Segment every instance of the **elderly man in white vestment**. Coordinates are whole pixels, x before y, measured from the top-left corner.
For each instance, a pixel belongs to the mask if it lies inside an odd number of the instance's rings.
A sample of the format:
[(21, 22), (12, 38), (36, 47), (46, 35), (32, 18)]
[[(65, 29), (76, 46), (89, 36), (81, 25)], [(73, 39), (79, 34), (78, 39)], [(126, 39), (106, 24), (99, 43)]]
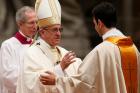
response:
[(23, 64), (22, 63), (24, 51), (28, 48), (32, 41), (32, 37), (34, 36), (36, 31), (37, 25), (36, 23), (37, 19), (35, 11), (32, 7), (26, 6), (24, 6), (16, 12), (16, 22), (19, 29), (19, 30), (14, 36), (9, 39), (4, 41), (1, 46), (0, 55), (0, 79), (1, 93), (16, 93), (16, 89), (17, 81), (19, 75), (19, 71), (22, 67)]
[(71, 51), (67, 51), (67, 50), (57, 45), (60, 43), (61, 37), (61, 31), (63, 30), (61, 24), (61, 8), (59, 3), (58, 0), (37, 0), (35, 6), (36, 11), (38, 19), (39, 32), (39, 36), (38, 38), (32, 46), (27, 49), (24, 59), (24, 67), (21, 75), (18, 81), (17, 93), (60, 93), (56, 87), (54, 85), (52, 86), (45, 85), (46, 83), (46, 81), (47, 71), (51, 71), (57, 73), (57, 76), (70, 76), (75, 74), (76, 73), (79, 66), (82, 62), (81, 59), (77, 58), (76, 59), (75, 53)]
[(95, 47), (85, 58), (82, 63), (78, 69), (78, 74), (71, 77), (56, 77), (53, 73), (49, 72), (48, 74), (49, 74), (46, 78), (45, 86), (46, 85), (52, 85), (56, 84), (56, 86), (59, 90), (62, 93), (140, 93), (140, 59), (139, 52), (134, 44), (131, 39), (131, 38), (124, 35), (116, 27), (116, 22), (117, 20), (116, 15), (116, 11), (112, 4), (111, 4), (107, 2), (103, 2), (95, 7), (93, 10), (93, 21), (96, 30), (103, 39), (103, 42)]

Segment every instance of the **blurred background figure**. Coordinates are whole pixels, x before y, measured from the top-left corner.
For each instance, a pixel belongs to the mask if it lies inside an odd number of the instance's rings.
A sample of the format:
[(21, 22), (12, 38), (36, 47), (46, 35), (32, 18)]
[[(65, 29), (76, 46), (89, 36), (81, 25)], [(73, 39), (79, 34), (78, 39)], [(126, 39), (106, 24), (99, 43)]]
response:
[[(94, 47), (101, 42), (101, 39), (96, 32), (97, 31), (93, 31), (94, 29), (92, 25), (92, 16), (91, 11), (93, 7), (102, 1), (108, 1), (112, 3), (117, 7), (118, 17), (118, 27), (119, 29), (120, 27), (124, 34), (129, 35), (131, 35), (137, 47), (140, 49), (140, 36), (139, 38), (140, 32), (140, 27), (139, 29), (140, 22), (140, 18), (139, 5), (140, 1), (138, 0), (92, 0), (59, 0), (61, 4), (62, 8), (62, 24), (64, 28), (64, 32), (62, 34), (62, 40), (63, 44), (61, 43), (67, 49), (75, 51), (78, 56), (82, 58), (88, 53), (90, 49)], [(12, 24), (15, 24), (14, 17), (16, 10), (25, 5), (34, 6), (34, 4), (36, 0), (0, 0), (0, 42), (1, 42), (14, 34), (16, 30), (16, 26)]]
[(0, 42), (1, 42), (6, 39), (12, 36), (13, 36), (13, 33), (14, 35), (17, 31), (18, 30), (15, 24), (16, 24), (15, 17), (16, 11), (20, 8), (26, 5), (33, 6), (34, 2), (34, 0), (9, 0), (11, 1), (7, 0), (0, 0)]
[(13, 25), (16, 25), (17, 23), (18, 29), (18, 30), (15, 35), (14, 35), (10, 38), (2, 42), (2, 44), (0, 48), (0, 84), (2, 92), (0, 93), (16, 93), (16, 90), (17, 80), (20, 73), (19, 74), (20, 69), (22, 69), (23, 64), (22, 62), (25, 50), (29, 47), (33, 40), (32, 39), (36, 32), (37, 26), (36, 22), (37, 20), (36, 12), (35, 14), (34, 8), (26, 6), (24, 6), (16, 12), (16, 24)]

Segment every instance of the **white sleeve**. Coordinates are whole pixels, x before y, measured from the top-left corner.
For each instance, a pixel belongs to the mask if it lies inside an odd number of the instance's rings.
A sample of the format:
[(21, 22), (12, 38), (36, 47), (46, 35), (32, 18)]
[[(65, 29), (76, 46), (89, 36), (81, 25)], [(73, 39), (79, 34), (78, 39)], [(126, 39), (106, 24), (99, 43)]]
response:
[(60, 65), (61, 64), (59, 64), (55, 66), (54, 71), (58, 77), (60, 76), (64, 76), (64, 73)]
[(3, 43), (1, 47), (1, 52), (0, 50), (1, 55), (0, 53), (1, 58), (0, 61), (1, 59), (0, 63), (1, 61), (0, 69), (2, 74), (1, 77), (2, 75), (2, 80), (4, 85), (7, 89), (11, 91), (15, 91), (16, 87), (17, 77), (18, 70), (16, 69), (18, 69), (17, 64), (13, 64), (17, 62), (13, 62), (17, 60), (16, 59), (13, 55), (15, 54), (13, 54), (14, 52), (12, 48), (11, 50), (12, 47), (7, 43)]

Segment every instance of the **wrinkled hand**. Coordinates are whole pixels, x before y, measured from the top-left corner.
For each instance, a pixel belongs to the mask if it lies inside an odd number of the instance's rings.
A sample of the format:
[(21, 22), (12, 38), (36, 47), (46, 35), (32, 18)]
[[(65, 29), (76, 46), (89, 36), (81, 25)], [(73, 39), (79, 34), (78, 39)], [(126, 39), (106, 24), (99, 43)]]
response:
[(41, 74), (39, 78), (41, 83), (44, 85), (55, 85), (55, 81), (56, 77), (54, 73), (48, 71), (46, 72), (42, 74)]
[(65, 70), (71, 63), (75, 62), (74, 58), (76, 57), (75, 53), (71, 51), (69, 52), (65, 55), (60, 63), (62, 70)]

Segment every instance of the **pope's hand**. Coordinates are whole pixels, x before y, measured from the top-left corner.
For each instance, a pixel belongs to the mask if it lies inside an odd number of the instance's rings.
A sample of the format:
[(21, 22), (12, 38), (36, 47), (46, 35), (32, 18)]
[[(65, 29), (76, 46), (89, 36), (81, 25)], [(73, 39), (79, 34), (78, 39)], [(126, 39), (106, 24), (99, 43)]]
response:
[(55, 85), (55, 79), (56, 77), (54, 73), (48, 71), (44, 73), (42, 74), (41, 74), (39, 78), (41, 83), (44, 85)]
[(76, 57), (75, 53), (71, 51), (69, 52), (65, 55), (60, 63), (60, 65), (63, 71), (64, 70), (72, 63), (75, 62), (74, 58)]

